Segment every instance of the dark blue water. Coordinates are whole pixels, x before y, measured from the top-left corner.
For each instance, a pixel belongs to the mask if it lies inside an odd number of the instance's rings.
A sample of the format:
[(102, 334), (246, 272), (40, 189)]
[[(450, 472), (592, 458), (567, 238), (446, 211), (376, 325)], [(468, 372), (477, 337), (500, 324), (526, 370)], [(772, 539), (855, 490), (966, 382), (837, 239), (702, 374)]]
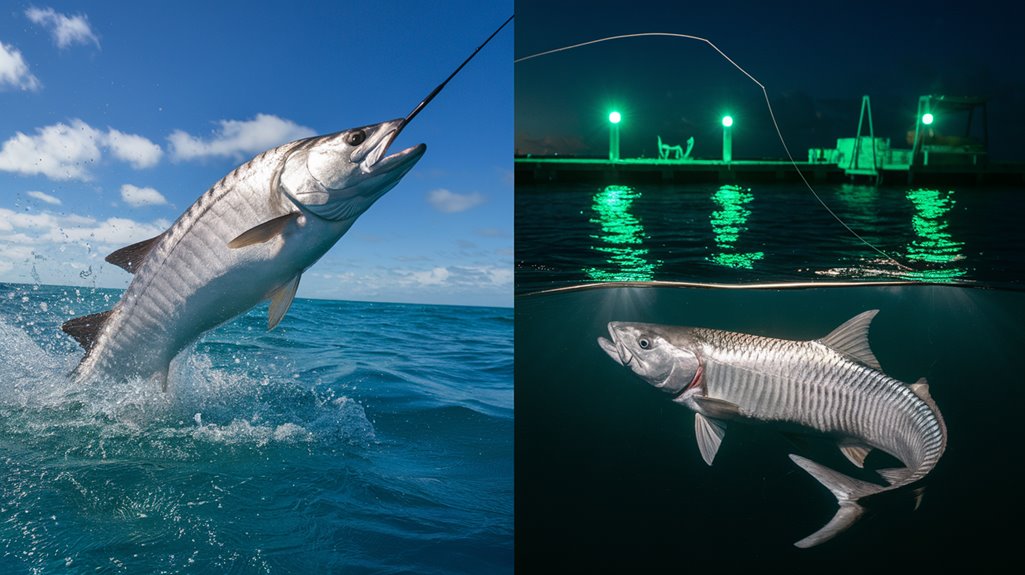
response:
[[(1020, 414), (1024, 399), (1020, 357), (1025, 345), (1025, 292), (915, 285), (911, 286), (757, 290), (608, 287), (516, 298), (516, 479), (517, 567), (526, 572), (892, 573), (899, 572), (944, 573), (961, 564), (986, 572), (1016, 572), (1021, 565), (1018, 523), (1025, 509), (1016, 494), (1025, 472), (1019, 456), (1025, 433)], [(871, 472), (859, 470), (842, 457), (834, 441), (817, 435), (789, 438), (773, 428), (730, 423), (713, 466), (704, 464), (695, 441), (694, 415), (610, 359), (595, 342), (610, 321), (638, 321), (707, 327), (792, 339), (821, 338), (846, 320), (868, 309), (880, 309), (869, 333), (871, 346), (885, 373), (908, 383), (925, 376), (949, 430), (949, 445), (938, 465), (923, 482), (926, 493), (917, 512), (908, 490), (872, 500), (869, 514), (846, 532), (820, 546), (802, 551), (792, 544), (823, 526), (838, 509), (834, 495), (787, 458), (794, 452), (846, 474), (878, 482)], [(878, 451), (868, 458), (867, 469), (899, 465)]]
[(175, 362), (167, 394), (136, 381), (85, 388), (71, 386), (67, 376), (82, 353), (58, 328), (66, 318), (111, 307), (119, 292), (0, 284), (0, 573), (511, 573), (513, 546), (513, 467), (512, 310), (502, 309), (297, 300), (279, 327), (266, 333), (266, 306), (211, 332)]
[(639, 185), (560, 184), (516, 187), (516, 285), (518, 294), (591, 282), (624, 281), (680, 281), (733, 284), (789, 281), (902, 280), (1025, 288), (1025, 234), (1020, 231), (1020, 215), (1025, 207), (1025, 194), (1018, 188), (924, 188), (839, 185), (815, 185), (816, 191), (833, 212), (872, 247), (846, 230), (802, 184), (738, 186), (707, 184), (665, 186)]
[[(516, 271), (517, 565), (527, 573), (548, 569), (583, 572), (846, 573), (916, 571), (944, 572), (965, 561), (982, 570), (1021, 566), (1016, 526), (1024, 508), (1013, 494), (1024, 473), (1017, 447), (1025, 438), (1019, 412), (1024, 398), (1019, 357), (1025, 346), (1025, 236), (1019, 220), (1025, 198), (1019, 189), (816, 186), (821, 198), (863, 241), (849, 232), (801, 185), (639, 185), (555, 184), (517, 187)], [(613, 320), (715, 328), (789, 339), (818, 339), (860, 312), (879, 309), (868, 338), (886, 374), (909, 383), (925, 376), (949, 430), (949, 445), (938, 465), (922, 483), (926, 493), (917, 512), (909, 490), (872, 498), (868, 515), (848, 531), (818, 547), (802, 551), (792, 544), (822, 527), (837, 511), (836, 497), (788, 458), (793, 452), (862, 480), (879, 482), (873, 472), (856, 469), (825, 436), (787, 437), (774, 428), (731, 423), (712, 467), (704, 464), (695, 441), (694, 415), (610, 359), (595, 342)], [(874, 452), (866, 463), (872, 469), (899, 466), (890, 456)], [(765, 283), (785, 285), (785, 289), (723, 289)], [(719, 287), (670, 287), (657, 282), (685, 282)], [(826, 283), (860, 282), (859, 287), (825, 287)], [(868, 285), (879, 280), (913, 282), (905, 285)]]

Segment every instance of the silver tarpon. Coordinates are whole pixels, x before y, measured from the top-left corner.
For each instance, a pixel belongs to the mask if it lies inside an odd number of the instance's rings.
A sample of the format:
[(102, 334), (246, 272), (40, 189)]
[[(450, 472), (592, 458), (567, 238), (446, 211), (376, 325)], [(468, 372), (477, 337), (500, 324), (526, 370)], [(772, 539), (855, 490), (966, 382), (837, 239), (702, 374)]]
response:
[(168, 230), (156, 237), (113, 252), (105, 260), (135, 274), (122, 299), (109, 311), (68, 320), (62, 327), (88, 351), (75, 373), (79, 381), (96, 377), (155, 379), (166, 390), (169, 365), (176, 355), (206, 331), (238, 316), (262, 301), (270, 299), (268, 329), (275, 327), (291, 305), (302, 273), (328, 251), (353, 224), (356, 219), (389, 190), (417, 163), (427, 148), (423, 143), (386, 156), (387, 149), (408, 118), (295, 141), (262, 153), (221, 179), (188, 208)]
[(807, 341), (786, 340), (711, 329), (636, 323), (612, 322), (607, 325), (612, 340), (598, 337), (599, 346), (616, 362), (627, 367), (656, 388), (673, 395), (673, 401), (694, 410), (697, 442), (704, 461), (711, 466), (729, 421), (748, 421), (795, 425), (834, 436), (843, 454), (860, 468), (871, 449), (879, 449), (899, 459), (906, 467), (878, 470), (888, 486), (858, 480), (794, 454), (790, 458), (829, 489), (838, 500), (839, 509), (831, 521), (816, 532), (794, 544), (801, 548), (814, 546), (834, 537), (855, 522), (865, 512), (858, 499), (877, 493), (894, 490), (922, 479), (934, 468), (946, 447), (947, 433), (941, 413), (931, 397), (925, 378), (910, 386), (884, 374), (868, 343), (868, 328), (878, 310), (870, 310), (852, 318), (822, 339)]
[(165, 233), (113, 252), (105, 260), (135, 274), (125, 294), (111, 310), (70, 320), (61, 327), (87, 350), (75, 373), (77, 381), (101, 377), (121, 379), (136, 377), (157, 380), (165, 391), (170, 364), (177, 354), (206, 331), (243, 313), (262, 301), (270, 299), (268, 329), (274, 329), (290, 307), (302, 273), (324, 255), (372, 204), (397, 184), (427, 150), (423, 143), (385, 157), (386, 151), (398, 134), (512, 19), (511, 15), (439, 85), (404, 118), (292, 142), (262, 153), (224, 177), (198, 199)]

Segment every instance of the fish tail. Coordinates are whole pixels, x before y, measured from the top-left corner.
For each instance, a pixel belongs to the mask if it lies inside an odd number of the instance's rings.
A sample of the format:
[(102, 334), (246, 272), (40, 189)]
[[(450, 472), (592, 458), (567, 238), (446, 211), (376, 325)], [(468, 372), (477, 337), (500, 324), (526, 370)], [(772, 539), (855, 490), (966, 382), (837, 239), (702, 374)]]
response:
[(831, 491), (838, 500), (839, 508), (833, 518), (824, 526), (814, 533), (795, 543), (798, 548), (809, 548), (825, 542), (853, 525), (864, 514), (864, 508), (858, 502), (859, 498), (884, 490), (884, 487), (850, 477), (800, 456), (791, 454), (791, 459)]

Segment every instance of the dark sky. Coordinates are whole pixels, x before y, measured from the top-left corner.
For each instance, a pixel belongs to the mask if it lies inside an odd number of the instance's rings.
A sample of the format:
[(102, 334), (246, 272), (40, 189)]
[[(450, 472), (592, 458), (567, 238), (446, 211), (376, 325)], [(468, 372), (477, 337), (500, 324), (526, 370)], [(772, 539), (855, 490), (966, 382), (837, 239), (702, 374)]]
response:
[[(835, 147), (837, 137), (855, 136), (862, 94), (871, 95), (876, 135), (891, 138), (892, 147), (906, 147), (905, 134), (913, 125), (919, 95), (981, 96), (989, 99), (989, 153), (996, 160), (1025, 161), (1025, 3), (987, 1), (930, 3), (924, 10), (919, 2), (733, 2), (633, 1), (629, 2), (517, 0), (516, 5), (516, 58), (610, 35), (644, 32), (673, 32), (706, 37), (766, 86), (777, 120), (795, 159), (806, 158), (808, 147)], [(623, 113), (622, 156), (656, 156), (656, 134), (671, 144), (680, 144), (695, 136), (695, 157), (717, 157), (721, 152), (721, 115), (728, 110), (734, 117), (734, 158), (784, 157), (760, 88), (703, 42), (670, 38), (641, 38), (609, 42), (518, 63), (515, 67), (516, 153), (599, 156), (608, 154), (608, 112), (613, 106)], [(940, 118), (935, 127), (943, 133), (963, 134), (965, 115)]]

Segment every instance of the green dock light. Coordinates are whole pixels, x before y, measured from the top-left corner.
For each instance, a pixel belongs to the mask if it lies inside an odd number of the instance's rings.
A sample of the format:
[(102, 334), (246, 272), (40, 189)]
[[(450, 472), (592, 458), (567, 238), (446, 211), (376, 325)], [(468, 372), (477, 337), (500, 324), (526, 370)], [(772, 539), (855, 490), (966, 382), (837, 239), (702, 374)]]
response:
[(609, 159), (614, 162), (620, 160), (620, 146), (619, 125), (622, 119), (621, 114), (617, 111), (613, 111), (609, 114), (610, 130), (610, 138)]
[(726, 115), (722, 118), (723, 132), (723, 163), (731, 163), (732, 159), (732, 133), (733, 119), (730, 115)]
[(927, 113), (922, 116), (922, 123), (926, 125), (930, 125), (934, 122), (934, 117), (931, 113)]

